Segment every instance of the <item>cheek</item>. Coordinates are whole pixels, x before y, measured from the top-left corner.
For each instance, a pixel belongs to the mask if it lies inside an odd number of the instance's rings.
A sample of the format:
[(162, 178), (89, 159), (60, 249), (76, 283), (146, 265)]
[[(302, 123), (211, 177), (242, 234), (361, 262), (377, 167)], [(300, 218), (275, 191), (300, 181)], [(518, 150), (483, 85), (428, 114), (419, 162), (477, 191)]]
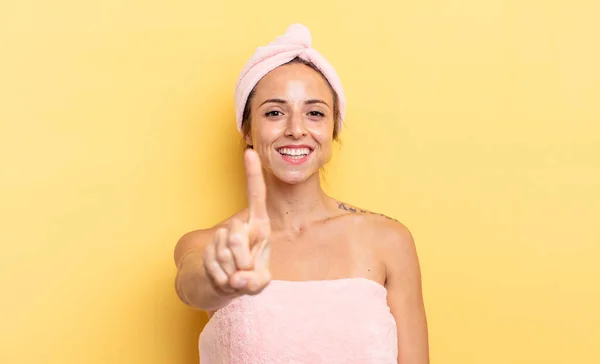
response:
[(277, 140), (284, 131), (284, 127), (275, 123), (263, 123), (259, 122), (254, 130), (253, 136), (255, 144), (259, 144), (264, 146), (268, 146)]
[(322, 145), (330, 144), (333, 140), (333, 127), (329, 123), (325, 124), (316, 124), (310, 127), (309, 128), (310, 133), (317, 142)]

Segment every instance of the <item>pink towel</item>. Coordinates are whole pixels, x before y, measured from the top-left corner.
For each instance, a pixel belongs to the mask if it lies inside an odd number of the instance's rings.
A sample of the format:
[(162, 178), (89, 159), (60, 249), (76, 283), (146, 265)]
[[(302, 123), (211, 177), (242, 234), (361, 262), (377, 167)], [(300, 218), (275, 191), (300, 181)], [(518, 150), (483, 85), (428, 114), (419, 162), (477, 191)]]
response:
[(362, 278), (349, 278), (345, 279), (301, 282), (273, 280), (259, 295), (238, 297), (213, 315), (201, 333), (199, 342), (200, 364), (314, 364), (318, 363), (335, 364), (397, 364), (397, 327), (386, 301), (387, 291), (383, 286), (374, 281)]
[(309, 29), (301, 24), (291, 24), (284, 34), (279, 36), (273, 41), (267, 45), (259, 47), (243, 69), (236, 84), (234, 93), (237, 127), (240, 132), (242, 128), (242, 121), (243, 113), (248, 96), (257, 83), (270, 71), (298, 57), (314, 64), (323, 74), (338, 95), (340, 118), (336, 121), (340, 130), (345, 115), (346, 101), (341, 81), (332, 65), (317, 51), (311, 46), (312, 38)]

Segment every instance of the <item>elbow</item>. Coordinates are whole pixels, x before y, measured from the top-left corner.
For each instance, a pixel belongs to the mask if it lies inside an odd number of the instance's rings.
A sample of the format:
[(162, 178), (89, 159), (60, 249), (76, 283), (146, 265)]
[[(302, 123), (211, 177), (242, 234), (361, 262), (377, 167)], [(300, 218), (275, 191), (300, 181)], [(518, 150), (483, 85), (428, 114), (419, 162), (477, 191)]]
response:
[(198, 282), (199, 278), (199, 272), (196, 270), (185, 269), (183, 267), (179, 268), (175, 277), (174, 287), (178, 298), (185, 304), (195, 308), (199, 308), (194, 303), (199, 295), (199, 285), (195, 282)]
[(185, 291), (185, 286), (184, 286), (182, 277), (181, 270), (178, 269), (176, 276), (175, 275), (174, 286), (175, 292), (180, 301), (187, 305), (191, 305), (188, 299), (187, 298)]

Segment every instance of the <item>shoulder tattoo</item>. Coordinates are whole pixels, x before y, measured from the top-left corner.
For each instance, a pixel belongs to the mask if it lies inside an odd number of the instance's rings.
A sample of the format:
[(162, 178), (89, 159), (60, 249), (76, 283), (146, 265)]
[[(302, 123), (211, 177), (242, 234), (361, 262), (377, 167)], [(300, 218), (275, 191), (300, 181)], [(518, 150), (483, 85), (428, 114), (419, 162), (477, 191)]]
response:
[(378, 215), (384, 217), (389, 220), (392, 220), (397, 222), (399, 221), (395, 219), (380, 213), (377, 213), (362, 209), (349, 206), (346, 204), (342, 202), (337, 202), (338, 208), (341, 210), (347, 211), (353, 213), (358, 213), (356, 212)]

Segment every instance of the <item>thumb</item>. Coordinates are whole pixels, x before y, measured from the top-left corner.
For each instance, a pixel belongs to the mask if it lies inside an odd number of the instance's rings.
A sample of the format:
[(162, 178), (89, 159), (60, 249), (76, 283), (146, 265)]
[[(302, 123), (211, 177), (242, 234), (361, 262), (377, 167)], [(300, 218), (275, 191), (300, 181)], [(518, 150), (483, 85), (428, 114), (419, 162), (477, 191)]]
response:
[(234, 286), (241, 294), (255, 295), (261, 292), (271, 282), (270, 263), (270, 246), (265, 238), (264, 241), (254, 246), (252, 250), (252, 254), (254, 258), (254, 270), (242, 270), (235, 272), (231, 278)]
[(266, 265), (257, 266), (255, 265), (255, 270), (236, 271), (232, 277), (233, 285), (241, 294), (255, 295), (263, 291), (267, 287), (271, 280), (271, 275), (270, 271)]

